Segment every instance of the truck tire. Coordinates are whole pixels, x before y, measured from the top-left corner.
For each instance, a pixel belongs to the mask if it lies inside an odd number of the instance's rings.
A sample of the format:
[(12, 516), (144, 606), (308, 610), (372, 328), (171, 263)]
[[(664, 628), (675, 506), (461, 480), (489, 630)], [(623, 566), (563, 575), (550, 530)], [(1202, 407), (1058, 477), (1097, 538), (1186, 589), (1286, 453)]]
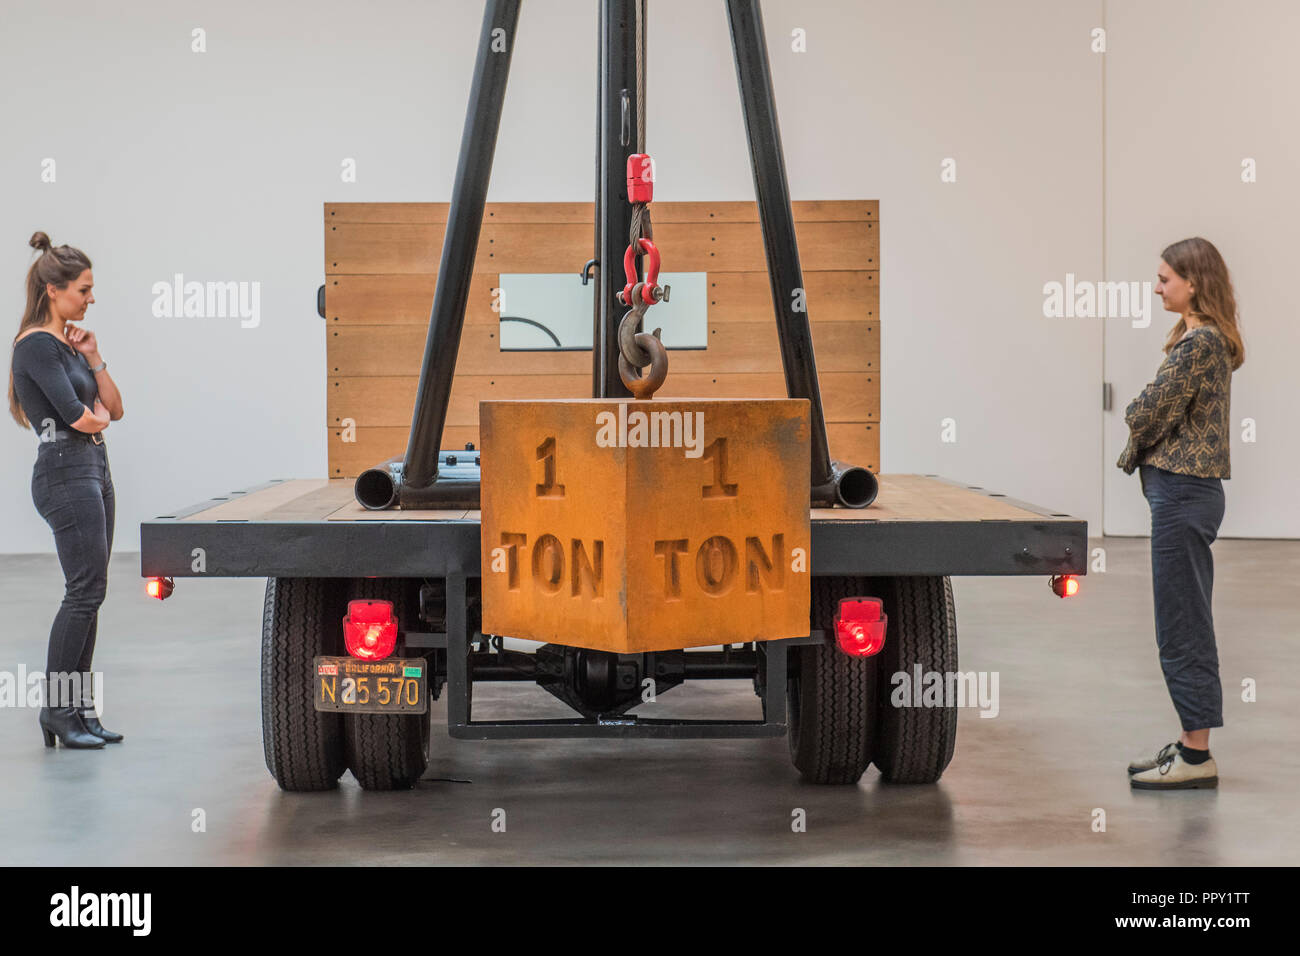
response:
[(866, 578), (814, 578), (811, 584), (811, 628), (824, 631), (828, 640), (823, 644), (795, 646), (797, 661), (788, 683), (789, 743), (792, 761), (805, 779), (816, 784), (856, 784), (872, 760), (875, 734), (877, 671), (876, 658), (853, 658), (840, 651), (834, 641), (834, 619), (840, 598), (872, 595), (872, 581)]
[(330, 579), (298, 578), (268, 578), (265, 595), (261, 655), (261, 692), (263, 739), (266, 767), (281, 788), (287, 791), (321, 791), (335, 788), (345, 765), (341, 715), (315, 711), (313, 699), (312, 657), (341, 652), (341, 620), (343, 609), (339, 583)]
[[(425, 771), (428, 761), (430, 714), (427, 709), (424, 714), (365, 714), (345, 715), (343, 719), (344, 748), (348, 767), (364, 790), (395, 790), (412, 788)], [(402, 629), (418, 630), (418, 604), (410, 599), (402, 580), (365, 578), (353, 580), (349, 599), (379, 599), (392, 601)]]
[(889, 618), (885, 645), (879, 656), (879, 714), (875, 761), (885, 783), (926, 784), (937, 782), (953, 757), (957, 723), (957, 702), (946, 699), (940, 706), (895, 706), (892, 697), (901, 688), (893, 683), (893, 675), (904, 672), (913, 683), (917, 664), (923, 673), (934, 672), (946, 675), (957, 672), (957, 635), (954, 600), (949, 576), (893, 577), (885, 588), (885, 610)]

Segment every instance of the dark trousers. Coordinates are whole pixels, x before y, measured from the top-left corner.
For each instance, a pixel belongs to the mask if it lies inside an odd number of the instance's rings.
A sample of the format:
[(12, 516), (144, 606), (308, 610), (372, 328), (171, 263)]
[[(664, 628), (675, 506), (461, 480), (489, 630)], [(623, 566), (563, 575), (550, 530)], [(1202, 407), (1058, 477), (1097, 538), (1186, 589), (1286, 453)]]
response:
[(1162, 671), (1183, 731), (1222, 727), (1222, 693), (1212, 615), (1213, 560), (1210, 545), (1215, 540), (1224, 515), (1225, 501), (1221, 479), (1190, 476), (1143, 464), (1139, 467), (1143, 491), (1151, 509), (1151, 549), (1156, 635)]
[[(65, 594), (50, 631), (46, 669), (47, 677), (81, 672), (83, 703), (89, 704), (91, 664), (96, 640), (98, 611), (106, 595), (109, 559), (114, 531), (115, 495), (105, 446), (78, 439), (62, 439), (40, 443), (32, 475), (31, 492), (37, 510), (53, 530), (57, 553), (65, 579)], [(56, 706), (79, 702), (49, 699), (47, 703)]]

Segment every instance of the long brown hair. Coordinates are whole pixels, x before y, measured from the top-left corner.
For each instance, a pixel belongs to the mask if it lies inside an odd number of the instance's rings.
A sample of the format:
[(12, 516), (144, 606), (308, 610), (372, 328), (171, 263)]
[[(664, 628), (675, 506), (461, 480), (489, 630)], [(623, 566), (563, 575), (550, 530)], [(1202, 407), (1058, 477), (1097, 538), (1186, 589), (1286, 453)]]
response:
[[(1228, 268), (1216, 247), (1205, 238), (1195, 237), (1172, 243), (1161, 253), (1161, 257), (1168, 266), (1183, 279), (1190, 282), (1196, 291), (1191, 298), (1191, 312), (1200, 320), (1216, 327), (1223, 335), (1229, 347), (1232, 366), (1234, 371), (1244, 363), (1245, 354), (1244, 343), (1238, 327), (1239, 320), (1234, 292)], [(1164, 344), (1164, 353), (1168, 353), (1187, 331), (1186, 319), (1181, 316)]]
[[(14, 343), (28, 329), (45, 325), (49, 317), (46, 284), (52, 284), (58, 289), (63, 290), (84, 271), (92, 268), (91, 261), (83, 252), (66, 244), (55, 247), (46, 233), (37, 230), (29, 241), (30, 246), (43, 252), (29, 268), (26, 281), (26, 305)], [(17, 398), (11, 361), (8, 396), (11, 414), (22, 428), (31, 428), (30, 424)]]

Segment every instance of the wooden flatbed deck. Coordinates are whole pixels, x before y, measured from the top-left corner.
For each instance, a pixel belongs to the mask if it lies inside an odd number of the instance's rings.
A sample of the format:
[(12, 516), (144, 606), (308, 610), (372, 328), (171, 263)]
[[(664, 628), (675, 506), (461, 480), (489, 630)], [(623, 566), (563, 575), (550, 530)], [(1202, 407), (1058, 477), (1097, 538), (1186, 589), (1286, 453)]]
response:
[[(480, 512), (463, 510), (368, 511), (353, 500), (353, 479), (282, 479), (220, 497), (141, 523), (142, 576), (295, 576), (318, 577), (391, 576), (438, 576), (454, 571), (478, 577)], [(1086, 574), (1087, 521), (934, 475), (881, 474), (877, 501), (865, 509), (812, 509), (814, 574)], [(195, 548), (203, 549), (204, 571), (193, 571)]]

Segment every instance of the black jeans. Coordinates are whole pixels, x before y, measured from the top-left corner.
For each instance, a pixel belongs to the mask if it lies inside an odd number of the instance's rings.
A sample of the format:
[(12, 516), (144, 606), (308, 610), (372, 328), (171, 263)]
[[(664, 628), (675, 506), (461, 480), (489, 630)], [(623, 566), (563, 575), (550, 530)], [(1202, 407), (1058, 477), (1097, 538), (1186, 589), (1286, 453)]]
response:
[(1222, 727), (1222, 692), (1212, 614), (1213, 560), (1210, 545), (1215, 540), (1224, 515), (1225, 501), (1221, 479), (1178, 474), (1145, 464), (1139, 466), (1143, 492), (1151, 509), (1151, 549), (1156, 635), (1162, 671), (1183, 731)]
[[(65, 594), (50, 631), (46, 669), (47, 678), (57, 674), (90, 673), (96, 639), (98, 610), (106, 595), (108, 571), (115, 520), (115, 496), (105, 445), (74, 438), (40, 442), (30, 487), (36, 508), (54, 532), (56, 548), (65, 579)], [(82, 676), (83, 703), (89, 703), (90, 684), (88, 676)], [(49, 699), (49, 705), (65, 705), (70, 702)]]

